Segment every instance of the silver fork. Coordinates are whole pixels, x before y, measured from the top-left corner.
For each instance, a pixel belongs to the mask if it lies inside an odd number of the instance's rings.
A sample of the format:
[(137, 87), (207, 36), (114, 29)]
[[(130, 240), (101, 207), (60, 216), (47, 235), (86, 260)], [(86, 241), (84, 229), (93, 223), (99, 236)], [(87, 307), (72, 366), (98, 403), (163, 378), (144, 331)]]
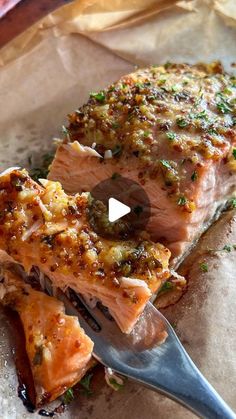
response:
[[(186, 407), (198, 416), (211, 419), (222, 418), (236, 418), (235, 414), (203, 376), (188, 355), (171, 326), (164, 316), (149, 302), (139, 321), (130, 335), (122, 334), (115, 322), (107, 312), (98, 307), (91, 309), (80, 296), (70, 290), (70, 299), (59, 289), (56, 296), (63, 301), (66, 307), (67, 313), (78, 316), (81, 326), (94, 342), (94, 357), (105, 366), (124, 376), (163, 394)], [(85, 309), (88, 313), (85, 316)], [(160, 344), (164, 339), (164, 343)]]

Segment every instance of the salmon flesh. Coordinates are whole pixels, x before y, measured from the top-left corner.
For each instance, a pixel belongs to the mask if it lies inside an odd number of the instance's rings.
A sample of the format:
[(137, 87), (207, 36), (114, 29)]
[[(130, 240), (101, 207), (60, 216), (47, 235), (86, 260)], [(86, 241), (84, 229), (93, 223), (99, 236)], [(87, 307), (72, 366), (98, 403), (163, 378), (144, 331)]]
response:
[(66, 192), (73, 193), (92, 190), (100, 181), (110, 178), (116, 173), (135, 181), (144, 187), (151, 203), (151, 217), (147, 226), (153, 240), (159, 240), (170, 248), (174, 257), (183, 255), (211, 221), (218, 209), (222, 207), (235, 189), (236, 175), (236, 78), (224, 73), (219, 63), (214, 63), (209, 65), (199, 65), (171, 64), (139, 70), (123, 77), (116, 83), (97, 93), (91, 93), (88, 103), (69, 115), (69, 123), (65, 133), (65, 138), (59, 146), (49, 174), (49, 179), (60, 181)]
[(141, 237), (134, 240), (110, 240), (100, 237), (91, 227), (87, 219), (87, 212), (89, 201), (89, 194), (77, 194), (71, 197), (64, 192), (59, 182), (41, 180), (41, 186), (31, 179), (26, 170), (13, 169), (4, 173), (0, 177), (0, 248), (2, 252), (23, 266), (26, 272), (30, 272), (32, 266), (38, 267), (41, 272), (50, 278), (52, 284), (65, 290), (69, 287), (89, 299), (98, 299), (107, 307), (123, 332), (129, 333), (138, 319), (151, 295), (157, 292), (170, 275), (168, 264), (170, 256), (170, 251), (162, 245), (154, 243)]

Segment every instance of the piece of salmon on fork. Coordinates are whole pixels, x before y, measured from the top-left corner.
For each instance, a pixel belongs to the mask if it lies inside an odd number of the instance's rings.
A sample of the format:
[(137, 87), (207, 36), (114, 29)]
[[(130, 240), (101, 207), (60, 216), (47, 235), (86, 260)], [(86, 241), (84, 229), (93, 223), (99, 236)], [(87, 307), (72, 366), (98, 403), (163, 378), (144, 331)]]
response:
[(152, 294), (156, 293), (170, 275), (168, 264), (170, 253), (163, 245), (154, 243), (141, 237), (130, 240), (113, 240), (100, 237), (92, 228), (87, 220), (87, 211), (89, 203), (89, 194), (70, 196), (65, 193), (59, 183), (41, 179), (42, 186), (35, 182), (29, 177), (27, 171), (15, 169), (3, 173), (0, 177), (0, 250), (22, 265), (28, 273), (33, 265), (38, 267), (41, 272), (49, 277), (54, 287), (59, 287), (65, 290), (69, 287), (89, 299), (98, 299), (107, 307), (123, 332), (129, 333), (139, 317)]
[(80, 326), (77, 317), (66, 315), (63, 303), (55, 298), (47, 295), (43, 292), (33, 288), (21, 278), (11, 265), (3, 263), (0, 272), (0, 304), (11, 309), (18, 313), (23, 327), (23, 334), (22, 339), (25, 340), (25, 347), (31, 370), (35, 392), (35, 400), (30, 400), (36, 408), (44, 404), (54, 400), (79, 381), (90, 367), (93, 348), (93, 343)]

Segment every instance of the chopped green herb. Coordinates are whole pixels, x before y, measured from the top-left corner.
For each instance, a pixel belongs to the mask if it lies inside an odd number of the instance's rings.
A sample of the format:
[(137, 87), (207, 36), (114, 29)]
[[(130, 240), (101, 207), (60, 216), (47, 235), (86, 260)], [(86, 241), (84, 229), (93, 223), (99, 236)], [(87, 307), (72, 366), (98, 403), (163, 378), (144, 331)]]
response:
[(200, 268), (202, 272), (208, 272), (208, 267), (207, 263), (204, 262), (200, 264)]
[(220, 249), (216, 249), (208, 248), (207, 250), (210, 252), (216, 253), (218, 252), (225, 251), (229, 253), (233, 250), (236, 250), (236, 245), (232, 244), (233, 245), (226, 245), (222, 248)]
[(183, 206), (187, 203), (187, 199), (183, 196), (181, 196), (178, 200), (178, 202), (177, 202), (179, 206)]
[(41, 178), (46, 178), (48, 174), (48, 169), (44, 170), (46, 169), (40, 168), (35, 168), (30, 170), (30, 175), (32, 178), (32, 179), (36, 181)]
[(141, 88), (145, 87), (143, 83), (135, 83), (135, 86), (139, 88)]
[(198, 173), (195, 171), (194, 171), (191, 176), (191, 179), (193, 182), (197, 180), (198, 176)]
[(230, 95), (232, 94), (232, 90), (231, 89), (226, 87), (223, 91), (223, 94)]
[(208, 133), (211, 135), (218, 135), (218, 133), (216, 129), (212, 128), (208, 130)]
[(135, 206), (133, 210), (136, 215), (139, 216), (140, 216), (140, 215), (143, 211), (143, 207), (139, 205)]
[(72, 388), (70, 388), (63, 394), (62, 399), (64, 404), (67, 405), (71, 403), (73, 401), (74, 397), (74, 393)]
[(223, 102), (219, 102), (217, 105), (218, 110), (222, 113), (225, 114), (232, 112), (232, 108), (228, 102), (226, 101), (221, 101)]
[(91, 378), (92, 380), (93, 375), (91, 372), (90, 374), (86, 374), (80, 381), (79, 384), (83, 387), (84, 393), (84, 394), (88, 396), (92, 395), (93, 392), (92, 391), (90, 387), (91, 383)]
[(105, 93), (102, 91), (97, 93), (92, 92), (90, 93), (90, 97), (95, 99), (99, 102), (103, 103), (105, 99)]
[(176, 121), (177, 125), (181, 128), (183, 128), (187, 126), (188, 125), (188, 121), (186, 119), (182, 118), (177, 118)]
[(232, 248), (230, 245), (225, 245), (222, 250), (224, 250), (228, 252), (231, 252)]
[(229, 202), (229, 203), (231, 207), (232, 208), (236, 208), (236, 198), (232, 198)]
[(179, 90), (179, 86), (178, 85), (175, 85), (171, 86), (172, 93), (173, 92), (177, 92)]
[(172, 65), (172, 63), (168, 61), (164, 64), (164, 68), (167, 69)]
[[(36, 181), (41, 178), (47, 178), (48, 173), (49, 171), (49, 167), (54, 157), (54, 154), (52, 153), (47, 153), (42, 156), (42, 163), (41, 167), (39, 167), (31, 168), (29, 172), (31, 177)], [(32, 162), (32, 157), (31, 159), (31, 164)]]
[(62, 132), (66, 137), (69, 141), (70, 138), (70, 134), (68, 129), (63, 125), (62, 126)]
[(112, 124), (112, 128), (115, 129), (119, 128), (120, 126), (121, 125), (117, 122), (113, 122)]
[(145, 138), (149, 137), (150, 133), (150, 131), (144, 131), (144, 134), (143, 134)]
[(162, 165), (163, 166), (167, 168), (168, 169), (172, 169), (172, 167), (168, 161), (166, 160), (161, 159), (160, 162)]
[(232, 154), (235, 160), (236, 160), (236, 148), (234, 148), (232, 152)]
[(160, 79), (158, 82), (159, 85), (161, 85), (165, 84), (166, 80), (167, 79), (162, 78), (164, 79)]
[(203, 94), (202, 89), (201, 87), (199, 90), (199, 95), (196, 99), (194, 103), (194, 107), (197, 108), (195, 107), (199, 106), (203, 98)]
[(207, 118), (207, 114), (206, 110), (204, 110), (200, 112), (195, 114), (195, 118), (198, 119), (206, 119)]
[(124, 388), (124, 384), (120, 384), (113, 378), (109, 378), (109, 380), (110, 384), (115, 388), (113, 389), (120, 390)]
[(174, 132), (167, 132), (166, 135), (167, 136), (169, 140), (173, 141), (174, 140), (178, 137), (177, 136)]
[(165, 283), (163, 284), (158, 292), (158, 294), (164, 293), (172, 289), (173, 288), (173, 284), (169, 281), (165, 281), (167, 282), (163, 282)]

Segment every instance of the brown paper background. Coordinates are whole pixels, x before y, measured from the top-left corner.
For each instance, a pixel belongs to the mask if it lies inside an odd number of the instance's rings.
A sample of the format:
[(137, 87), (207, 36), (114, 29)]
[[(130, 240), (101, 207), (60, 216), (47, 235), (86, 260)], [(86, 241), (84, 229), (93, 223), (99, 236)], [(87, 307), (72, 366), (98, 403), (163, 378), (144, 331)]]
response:
[[(40, 155), (51, 147), (53, 137), (60, 135), (60, 127), (65, 121), (66, 114), (86, 101), (90, 92), (102, 88), (133, 69), (136, 64), (162, 63), (168, 60), (182, 62), (210, 61), (219, 58), (227, 69), (234, 69), (229, 65), (236, 60), (236, 4), (234, 0), (211, 0), (175, 1), (139, 0), (89, 1), (79, 0), (50, 15), (4, 48), (0, 53), (0, 170), (13, 165), (27, 165), (28, 154)], [(192, 261), (189, 290), (179, 303), (166, 311), (167, 316), (177, 323), (177, 332), (186, 348), (201, 370), (230, 405), (236, 410), (236, 271), (235, 252), (221, 252), (214, 255), (202, 253), (212, 240), (212, 247), (220, 248), (229, 243), (236, 243), (236, 224), (234, 214), (228, 213), (204, 238), (198, 252), (200, 258)], [(87, 419), (131, 419), (156, 418), (185, 419), (195, 417), (175, 403), (158, 394), (128, 382), (124, 391), (116, 392), (105, 386), (91, 399), (81, 405), (77, 402), (72, 403), (69, 410), (61, 417)], [(17, 382), (6, 336), (6, 326), (0, 321), (0, 418), (18, 419), (40, 417), (36, 414), (29, 415), (16, 395)], [(203, 257), (207, 258), (210, 268), (208, 273), (200, 273), (199, 264)]]

